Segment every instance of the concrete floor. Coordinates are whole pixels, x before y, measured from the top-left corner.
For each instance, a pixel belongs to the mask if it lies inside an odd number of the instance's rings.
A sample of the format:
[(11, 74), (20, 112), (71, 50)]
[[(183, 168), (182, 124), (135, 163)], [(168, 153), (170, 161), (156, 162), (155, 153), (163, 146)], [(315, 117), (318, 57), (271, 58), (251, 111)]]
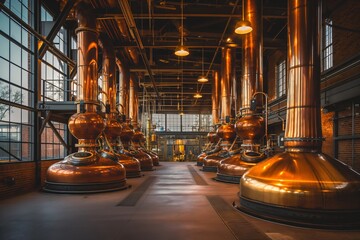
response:
[(97, 194), (56, 194), (41, 192), (34, 192), (0, 202), (0, 239), (8, 240), (13, 239), (53, 239), (98, 239), (102, 240), (113, 239), (155, 239), (159, 240), (194, 239), (216, 240), (235, 239), (314, 240), (339, 240), (360, 239), (360, 231), (336, 231), (298, 228), (265, 221), (248, 216), (233, 209), (230, 204), (237, 199), (238, 185), (221, 183), (212, 180), (216, 173), (201, 172), (193, 163), (185, 162), (161, 162), (162, 166), (157, 167), (156, 171), (144, 173), (144, 177), (133, 179), (127, 181), (131, 188), (121, 191)]

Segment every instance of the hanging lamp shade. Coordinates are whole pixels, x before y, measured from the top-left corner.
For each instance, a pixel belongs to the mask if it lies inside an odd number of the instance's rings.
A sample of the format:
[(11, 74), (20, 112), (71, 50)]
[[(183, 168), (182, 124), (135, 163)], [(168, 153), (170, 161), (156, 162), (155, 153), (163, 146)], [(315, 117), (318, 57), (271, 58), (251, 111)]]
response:
[(208, 78), (205, 76), (199, 76), (199, 78), (197, 80), (198, 82), (203, 83), (208, 82)]
[(189, 50), (186, 46), (180, 45), (176, 47), (174, 54), (180, 57), (188, 56), (189, 54)]
[(203, 97), (202, 96), (201, 94), (197, 92), (196, 95), (195, 93), (193, 97), (198, 99)]
[(235, 29), (235, 33), (238, 34), (245, 34), (250, 33), (253, 29), (250, 22), (247, 20), (241, 20), (236, 24)]

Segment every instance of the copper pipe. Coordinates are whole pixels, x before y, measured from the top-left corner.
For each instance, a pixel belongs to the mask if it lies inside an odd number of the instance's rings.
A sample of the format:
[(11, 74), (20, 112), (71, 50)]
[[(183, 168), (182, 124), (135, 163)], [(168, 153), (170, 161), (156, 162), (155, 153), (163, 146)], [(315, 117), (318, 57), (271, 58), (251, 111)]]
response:
[(223, 47), (222, 50), (222, 70), (221, 75), (222, 73), (221, 82), (221, 119), (225, 120), (226, 117), (231, 117), (231, 78), (233, 73), (231, 72), (235, 69), (232, 69), (234, 58), (235, 49), (233, 48), (227, 47)]
[(129, 101), (129, 88), (130, 76), (130, 72), (128, 68), (118, 59), (117, 58), (116, 63), (119, 69), (119, 97), (119, 105), (124, 107), (123, 108), (118, 110), (124, 114), (124, 115), (129, 116), (129, 105), (128, 107)]
[(220, 89), (220, 84), (219, 71), (214, 71), (214, 74), (212, 82), (212, 121), (213, 125), (215, 125), (219, 123), (219, 111), (220, 95), (219, 97)]
[[(253, 28), (252, 32), (249, 33), (244, 36), (243, 45), (243, 56), (242, 81), (241, 86), (242, 92), (241, 97), (242, 109), (245, 109), (244, 113), (249, 112), (250, 102), (254, 93), (263, 91), (263, 69), (262, 65), (263, 51), (262, 24), (261, 0), (242, 0), (246, 2), (244, 2), (246, 18), (244, 18), (251, 22)], [(258, 107), (261, 108), (263, 104), (262, 103), (262, 97), (258, 95), (257, 99)]]

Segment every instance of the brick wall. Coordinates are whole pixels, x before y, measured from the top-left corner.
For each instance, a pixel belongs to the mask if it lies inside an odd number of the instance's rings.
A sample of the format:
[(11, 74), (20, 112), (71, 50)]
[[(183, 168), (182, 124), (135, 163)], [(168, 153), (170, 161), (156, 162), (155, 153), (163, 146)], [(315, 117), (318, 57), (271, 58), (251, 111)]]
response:
[[(338, 65), (346, 60), (351, 56), (359, 54), (360, 50), (360, 46), (359, 35), (358, 31), (360, 28), (360, 1), (355, 0), (347, 1), (340, 0), (334, 1), (335, 0), (330, 1), (328, 0), (323, 3), (328, 4), (332, 7), (341, 2), (341, 4), (337, 6), (330, 16), (332, 19), (334, 27), (333, 28), (333, 44), (334, 62), (334, 66)], [(351, 29), (357, 31), (350, 31), (345, 29)], [(348, 10), (351, 9), (351, 11)]]
[[(39, 188), (39, 186), (36, 186), (36, 173), (35, 162), (25, 162), (21, 163), (0, 164), (0, 199), (3, 199), (11, 197), (32, 191), (33, 191)], [(45, 179), (46, 173), (47, 168), (54, 163), (59, 160), (55, 160), (53, 161), (41, 161), (41, 180), (42, 186)], [(15, 179), (11, 182), (11, 178)]]
[[(0, 177), (1, 175), (0, 184), (0, 197), (1, 199), (17, 195), (23, 193), (31, 191), (35, 189), (35, 162), (26, 162), (22, 163), (18, 163), (0, 164)], [(13, 178), (14, 182), (10, 182), (6, 183), (6, 178)]]
[[(355, 103), (349, 102), (343, 110), (337, 112), (338, 116), (337, 126), (338, 128), (337, 135), (340, 139), (338, 140), (336, 142), (338, 149), (338, 153), (337, 158), (352, 167), (356, 171), (360, 172), (360, 139), (355, 137), (360, 135), (360, 109), (359, 105), (358, 105), (351, 105)], [(354, 106), (354, 115), (353, 112), (353, 106)], [(346, 139), (342, 139), (340, 138), (348, 138)]]
[(324, 113), (322, 110), (321, 114), (322, 132), (323, 137), (325, 140), (323, 141), (322, 148), (323, 153), (324, 153), (330, 156), (334, 157), (334, 144), (333, 135), (334, 137), (333, 129), (333, 125), (334, 121), (333, 120), (334, 116), (334, 112), (332, 112)]
[(277, 85), (276, 80), (276, 75), (275, 68), (282, 60), (286, 59), (286, 52), (284, 51), (276, 50), (267, 60), (268, 67), (267, 76), (267, 92), (269, 100), (269, 102), (276, 99), (277, 97), (276, 89)]

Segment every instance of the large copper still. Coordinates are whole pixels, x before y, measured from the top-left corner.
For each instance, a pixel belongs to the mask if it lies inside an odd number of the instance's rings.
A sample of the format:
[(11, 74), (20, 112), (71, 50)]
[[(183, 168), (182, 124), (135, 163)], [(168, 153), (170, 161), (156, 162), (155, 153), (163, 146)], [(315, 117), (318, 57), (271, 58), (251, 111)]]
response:
[(76, 13), (78, 21), (78, 27), (76, 30), (78, 45), (77, 57), (78, 89), (77, 113), (71, 116), (68, 123), (69, 129), (73, 136), (78, 139), (78, 152), (68, 155), (64, 160), (50, 166), (47, 172), (45, 186), (45, 191), (74, 193), (111, 191), (125, 188), (126, 180), (124, 166), (106, 157), (101, 156), (97, 151), (98, 144), (96, 142), (97, 138), (105, 128), (105, 123), (102, 117), (96, 113), (96, 109), (99, 104), (98, 99), (98, 34), (96, 31), (96, 19), (90, 5), (84, 2), (79, 2), (76, 7)]
[(126, 177), (140, 177), (140, 163), (137, 159), (127, 155), (120, 153), (118, 150), (120, 146), (117, 142), (117, 137), (120, 136), (122, 127), (120, 123), (117, 118), (118, 114), (116, 107), (116, 89), (115, 74), (116, 70), (115, 61), (115, 52), (112, 44), (107, 37), (104, 36), (100, 38), (99, 44), (103, 51), (102, 52), (103, 59), (102, 64), (102, 89), (105, 94), (102, 97), (102, 101), (106, 108), (105, 121), (106, 119), (106, 126), (104, 130), (103, 143), (103, 148), (101, 154), (103, 156), (107, 156), (110, 158), (115, 159), (125, 167), (126, 173)]
[[(235, 139), (236, 135), (234, 125), (230, 123), (231, 111), (231, 91), (232, 83), (231, 85), (232, 75), (236, 73), (234, 72), (235, 56), (235, 49), (228, 46), (222, 48), (222, 66), (221, 89), (221, 118), (223, 122), (221, 126), (217, 130), (218, 135), (221, 140), (220, 145), (222, 148), (219, 152), (206, 156), (203, 160), (203, 171), (217, 172), (217, 168), (221, 160), (235, 153), (230, 151), (230, 147)], [(229, 121), (225, 122), (227, 118)]]
[(145, 136), (138, 126), (138, 113), (139, 109), (138, 90), (138, 85), (134, 75), (130, 78), (130, 94), (129, 115), (132, 121), (132, 124), (134, 128), (134, 134), (132, 138), (132, 141), (134, 149), (140, 152), (142, 152), (148, 154), (151, 158), (154, 166), (159, 166), (159, 159), (158, 155), (151, 151), (141, 146), (141, 142), (145, 139)]
[(207, 136), (208, 140), (208, 142), (203, 151), (198, 155), (197, 160), (197, 166), (203, 166), (203, 161), (206, 156), (213, 154), (220, 151), (221, 149), (219, 139), (216, 132), (219, 122), (219, 118), (220, 96), (220, 82), (219, 71), (214, 71), (214, 73), (212, 81), (212, 122), (214, 130), (209, 132)]
[(219, 165), (216, 179), (220, 181), (235, 183), (239, 183), (241, 177), (244, 173), (258, 162), (264, 159), (267, 156), (260, 152), (260, 139), (265, 135), (265, 124), (264, 119), (260, 114), (262, 106), (261, 97), (257, 102), (257, 109), (253, 110), (250, 109), (250, 102), (253, 97), (254, 93), (262, 91), (263, 87), (262, 52), (262, 9), (261, 0), (244, 0), (244, 11), (252, 25), (253, 31), (245, 35), (243, 39), (243, 61), (241, 88), (241, 102), (241, 116), (236, 123), (236, 131), (237, 135), (242, 141), (242, 149), (241, 153), (229, 157), (221, 161)]
[[(122, 130), (120, 136), (121, 141), (124, 149), (121, 149), (121, 152), (129, 156), (134, 157), (140, 161), (141, 171), (149, 171), (153, 170), (153, 161), (150, 155), (141, 150), (135, 149), (132, 143), (132, 139), (135, 134), (134, 130), (134, 126), (130, 122), (130, 118), (126, 121), (122, 122)], [(137, 120), (137, 116), (138, 106), (135, 107), (134, 103), (138, 103), (132, 98), (137, 98), (136, 93), (134, 93), (136, 85), (134, 83), (134, 76), (130, 76), (130, 78), (125, 78), (121, 80), (126, 81), (131, 81), (124, 85), (129, 85), (129, 94), (130, 98), (128, 103), (122, 100), (125, 105), (123, 107), (126, 109), (123, 111), (129, 112), (131, 118), (136, 130)]]
[(287, 97), (287, 116), (285, 136), (285, 152), (276, 155), (256, 165), (243, 175), (240, 182), (240, 209), (254, 215), (264, 218), (291, 224), (320, 227), (343, 228), (360, 228), (360, 175), (346, 165), (321, 152), (322, 140), (320, 113), (320, 79), (319, 34), (319, 1), (307, 0), (288, 0), (288, 52), (289, 74)]

